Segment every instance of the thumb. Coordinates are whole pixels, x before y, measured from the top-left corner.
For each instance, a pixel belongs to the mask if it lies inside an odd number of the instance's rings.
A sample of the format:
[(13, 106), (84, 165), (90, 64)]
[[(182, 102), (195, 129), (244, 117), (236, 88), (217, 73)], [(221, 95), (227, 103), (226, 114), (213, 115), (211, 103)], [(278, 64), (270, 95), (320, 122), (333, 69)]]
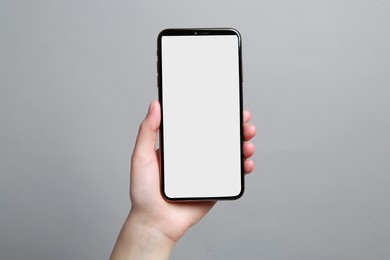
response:
[(133, 154), (133, 159), (140, 159), (144, 161), (147, 161), (155, 157), (155, 148), (157, 132), (159, 128), (161, 119), (159, 102), (154, 99), (151, 103), (147, 114), (140, 126)]

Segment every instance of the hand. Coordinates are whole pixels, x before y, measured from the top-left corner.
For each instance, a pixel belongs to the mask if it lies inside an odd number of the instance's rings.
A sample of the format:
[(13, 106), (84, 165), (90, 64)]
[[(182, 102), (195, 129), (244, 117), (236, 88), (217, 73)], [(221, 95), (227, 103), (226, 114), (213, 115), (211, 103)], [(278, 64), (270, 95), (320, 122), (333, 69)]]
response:
[[(158, 151), (155, 150), (156, 137), (160, 124), (160, 106), (157, 100), (151, 102), (148, 113), (141, 124), (131, 160), (130, 191), (130, 197), (132, 205), (129, 215), (122, 229), (115, 247), (112, 254), (112, 259), (122, 259), (119, 257), (127, 255), (123, 259), (132, 259), (142, 255), (144, 259), (151, 257), (150, 259), (164, 259), (169, 257), (170, 250), (176, 242), (188, 229), (199, 221), (211, 208), (216, 203), (212, 201), (198, 202), (187, 202), (173, 203), (165, 201), (160, 194), (159, 173), (159, 160)], [(248, 123), (250, 119), (250, 115), (249, 111), (244, 111), (244, 129), (243, 133), (245, 141), (243, 145), (243, 154), (245, 158), (244, 165), (245, 174), (253, 171), (254, 167), (253, 161), (249, 159), (254, 154), (254, 146), (250, 141), (255, 135), (256, 131), (254, 125)], [(138, 240), (141, 244), (135, 245), (133, 240)], [(153, 253), (147, 255), (144, 253)], [(138, 236), (134, 234), (138, 232)]]

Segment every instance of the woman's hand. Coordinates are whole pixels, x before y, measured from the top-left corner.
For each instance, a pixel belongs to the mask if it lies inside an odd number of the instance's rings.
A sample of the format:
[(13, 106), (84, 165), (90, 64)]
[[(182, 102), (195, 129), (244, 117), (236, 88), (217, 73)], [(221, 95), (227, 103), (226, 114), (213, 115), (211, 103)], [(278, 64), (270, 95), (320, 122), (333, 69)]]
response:
[[(196, 202), (187, 202), (173, 203), (165, 201), (160, 194), (160, 187), (159, 158), (158, 153), (155, 148), (157, 133), (160, 125), (160, 106), (158, 101), (152, 101), (147, 114), (140, 126), (131, 161), (130, 188), (131, 209), (128, 217), (122, 229), (112, 254), (111, 259), (167, 259), (173, 246), (176, 242), (189, 228), (195, 224), (208, 212), (215, 203), (214, 201)], [(254, 145), (249, 141), (255, 136), (256, 132), (254, 125), (249, 124), (250, 116), (249, 111), (244, 111), (244, 126), (243, 133), (244, 137), (243, 154), (245, 158), (244, 165), (245, 174), (253, 171), (254, 167), (253, 161), (249, 159), (254, 153)]]

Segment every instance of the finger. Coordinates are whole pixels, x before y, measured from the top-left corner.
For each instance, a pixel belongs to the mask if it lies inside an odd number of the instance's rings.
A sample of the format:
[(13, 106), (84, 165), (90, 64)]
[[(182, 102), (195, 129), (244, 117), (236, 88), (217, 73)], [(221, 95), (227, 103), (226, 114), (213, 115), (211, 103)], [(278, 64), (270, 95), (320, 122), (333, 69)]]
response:
[(244, 141), (248, 141), (252, 139), (256, 134), (256, 127), (252, 124), (248, 124), (244, 125), (243, 129), (243, 133)]
[(152, 158), (155, 154), (155, 147), (157, 132), (159, 128), (161, 118), (160, 113), (160, 107), (158, 101), (153, 100), (150, 105), (148, 112), (145, 118), (141, 124), (139, 130), (133, 154), (133, 157), (140, 158)]
[(243, 145), (243, 154), (245, 158), (248, 158), (252, 156), (253, 155), (255, 151), (255, 147), (253, 143), (249, 142), (245, 142)]
[(254, 169), (254, 162), (252, 160), (248, 160), (248, 159), (244, 161), (244, 170), (245, 174), (247, 174), (251, 173)]
[(244, 110), (243, 113), (243, 123), (244, 125), (249, 122), (250, 118), (251, 118), (251, 114), (250, 114), (249, 110)]

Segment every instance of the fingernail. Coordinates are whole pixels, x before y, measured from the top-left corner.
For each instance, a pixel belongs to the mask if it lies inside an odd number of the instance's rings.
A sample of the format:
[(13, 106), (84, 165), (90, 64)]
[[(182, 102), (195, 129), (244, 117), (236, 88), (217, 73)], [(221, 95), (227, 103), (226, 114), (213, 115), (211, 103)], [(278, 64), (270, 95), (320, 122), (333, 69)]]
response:
[(151, 114), (154, 108), (154, 101), (153, 99), (149, 106), (148, 113), (148, 115)]

